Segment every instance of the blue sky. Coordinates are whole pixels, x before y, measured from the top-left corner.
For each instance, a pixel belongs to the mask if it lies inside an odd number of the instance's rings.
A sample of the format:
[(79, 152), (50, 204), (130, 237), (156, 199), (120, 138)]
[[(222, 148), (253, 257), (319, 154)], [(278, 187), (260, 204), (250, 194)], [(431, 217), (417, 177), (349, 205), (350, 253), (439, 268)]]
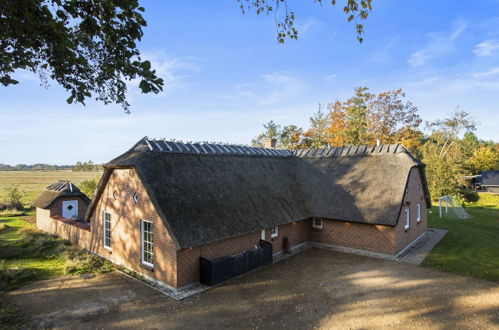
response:
[(37, 162), (71, 164), (79, 160), (107, 161), (125, 151), (143, 136), (172, 138), (190, 141), (204, 140), (246, 144), (262, 130), (262, 124), (272, 120), (282, 124), (295, 124), (306, 127), (310, 116), (317, 109), (317, 105), (348, 98), (356, 86), (367, 86), (374, 92), (402, 87), (425, 121), (443, 118), (458, 106), (471, 114), (480, 123), (477, 133), (480, 138), (499, 141), (498, 123), (499, 65), (499, 1), (375, 1), (373, 11), (365, 24), (364, 44), (357, 43), (353, 24), (347, 23), (340, 7), (332, 8), (327, 0), (322, 7), (312, 1), (290, 0), (289, 4), (296, 13), (300, 39), (280, 45), (276, 43), (274, 18), (250, 13), (242, 15), (236, 1), (148, 1), (140, 1), (146, 9), (145, 16), (148, 23), (140, 49), (166, 81), (166, 91), (158, 95), (143, 95), (131, 84), (130, 98), (132, 114), (127, 115), (118, 107), (89, 102), (86, 107), (66, 104), (67, 93), (54, 83), (47, 89), (41, 87), (37, 77), (25, 72), (17, 73), (20, 85), (0, 88), (0, 163), (16, 164)]

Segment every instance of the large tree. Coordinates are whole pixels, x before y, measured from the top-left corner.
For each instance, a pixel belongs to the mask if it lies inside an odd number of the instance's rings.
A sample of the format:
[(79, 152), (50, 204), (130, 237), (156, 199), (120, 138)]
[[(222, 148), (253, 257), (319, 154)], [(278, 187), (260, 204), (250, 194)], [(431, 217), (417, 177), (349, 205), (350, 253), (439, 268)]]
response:
[(163, 89), (163, 80), (156, 75), (149, 61), (142, 59), (137, 46), (143, 35), (142, 28), (147, 25), (141, 13), (145, 10), (134, 0), (9, 0), (0, 2), (0, 83), (5, 86), (19, 83), (12, 75), (18, 69), (29, 70), (39, 75), (44, 83), (48, 84), (49, 79), (58, 83), (70, 93), (68, 103), (76, 102), (84, 104), (85, 100), (92, 97), (107, 104), (116, 103), (122, 106), (126, 112), (130, 109), (126, 99), (127, 81), (134, 79), (140, 79), (139, 88), (145, 93), (157, 93)]
[(332, 146), (374, 144), (378, 141), (382, 143), (396, 143), (401, 142), (412, 150), (418, 146), (423, 134), (417, 129), (421, 123), (421, 119), (417, 113), (417, 108), (409, 101), (404, 100), (405, 94), (401, 89), (388, 91), (377, 94), (372, 94), (367, 87), (360, 87), (355, 89), (355, 95), (343, 102), (337, 101), (328, 104), (329, 116), (329, 122), (327, 130), (328, 142)]
[(329, 143), (327, 135), (327, 129), (329, 122), (329, 114), (324, 112), (320, 103), (318, 109), (309, 119), (310, 121), (310, 127), (304, 134), (304, 142), (307, 147), (322, 148), (327, 147)]
[(448, 118), (441, 120), (437, 120), (428, 124), (428, 128), (431, 133), (423, 148), (423, 160), (426, 164), (426, 170), (429, 187), (431, 192), (434, 197), (438, 197), (451, 194), (454, 195), (458, 194), (461, 186), (466, 184), (464, 177), (468, 173), (465, 164), (467, 160), (466, 155), (467, 151), (463, 146), (462, 138), (464, 134), (472, 132), (476, 129), (476, 125), (468, 113), (461, 111), (456, 111)]
[[(18, 84), (13, 73), (22, 69), (31, 71), (39, 76), (43, 85), (47, 86), (53, 80), (69, 92), (68, 103), (83, 103), (92, 98), (105, 104), (114, 103), (122, 106), (125, 112), (129, 112), (129, 104), (126, 97), (128, 80), (139, 80), (139, 87), (143, 93), (157, 93), (163, 90), (164, 82), (162, 78), (158, 77), (150, 62), (142, 57), (137, 46), (143, 35), (142, 28), (147, 25), (142, 15), (144, 8), (139, 5), (138, 0), (2, 0), (0, 4), (0, 84), (6, 86)], [(283, 43), (286, 38), (298, 39), (298, 31), (295, 26), (295, 13), (290, 9), (286, 0), (237, 0), (243, 11), (253, 10), (258, 14), (262, 13), (273, 14), (276, 24), (278, 42)], [(364, 29), (360, 21), (366, 19), (371, 9), (371, 0), (347, 0), (342, 9), (348, 17), (348, 21), (356, 21), (357, 37), (361, 42)], [(321, 4), (321, 0), (314, 1)], [(337, 3), (333, 0), (332, 5)]]

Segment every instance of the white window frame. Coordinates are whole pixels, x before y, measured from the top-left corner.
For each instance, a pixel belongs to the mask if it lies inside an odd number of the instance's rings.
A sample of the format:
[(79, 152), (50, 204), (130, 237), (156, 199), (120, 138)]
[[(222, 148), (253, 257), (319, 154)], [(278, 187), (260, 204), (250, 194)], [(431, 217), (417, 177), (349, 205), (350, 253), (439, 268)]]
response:
[(278, 231), (278, 226), (275, 226), (271, 228), (271, 238), (275, 238), (279, 236)]
[(417, 223), (420, 223), (421, 219), (421, 204), (418, 203), (417, 206), (416, 211), (417, 209)]
[(138, 193), (136, 193), (133, 195), (133, 199), (135, 203), (138, 203), (140, 201), (140, 197)]
[[(313, 228), (322, 229), (323, 227), (323, 219), (319, 218), (313, 218), (312, 221), (312, 226)], [(317, 226), (316, 221), (320, 221), (320, 224), (318, 225)]]
[[(154, 259), (154, 237), (153, 235), (154, 231), (154, 227), (153, 222), (145, 220), (141, 220), (141, 251), (141, 263), (149, 267), (153, 267)], [(151, 233), (150, 231), (151, 236), (151, 240), (150, 242), (146, 242), (145, 239), (145, 223), (149, 223), (151, 226)], [(145, 243), (150, 244), (151, 246), (151, 262), (146, 261), (144, 257), (145, 255)]]
[[(111, 219), (111, 213), (107, 211), (103, 211), (103, 245), (105, 249), (111, 250), (112, 248), (112, 237), (111, 224), (112, 226)], [(106, 240), (106, 233), (109, 233), (109, 245), (107, 245)], [(106, 226), (106, 222), (109, 222), (109, 227), (107, 230)], [(106, 220), (106, 215), (110, 216), (109, 217), (109, 220)]]
[(410, 210), (411, 209), (407, 208), (405, 210), (405, 223), (404, 227), (406, 231), (410, 228)]

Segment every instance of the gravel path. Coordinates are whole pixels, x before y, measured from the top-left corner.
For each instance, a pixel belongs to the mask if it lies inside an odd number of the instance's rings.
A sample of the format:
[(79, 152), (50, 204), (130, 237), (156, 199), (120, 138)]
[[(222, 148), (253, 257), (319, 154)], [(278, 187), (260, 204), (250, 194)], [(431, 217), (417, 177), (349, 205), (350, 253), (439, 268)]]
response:
[(9, 300), (19, 305), (30, 320), (32, 327), (70, 328), (75, 329), (105, 328), (208, 329), (262, 329), (283, 328), (306, 329), (310, 328), (337, 329), (378, 329), (382, 328), (427, 329), (457, 328), (470, 329), (499, 329), (499, 287), (497, 283), (455, 275), (413, 265), (382, 260), (318, 249), (309, 250), (230, 281), (219, 287), (181, 301), (174, 300), (118, 273), (100, 275), (87, 279), (72, 277), (38, 282), (12, 292), (8, 296)]

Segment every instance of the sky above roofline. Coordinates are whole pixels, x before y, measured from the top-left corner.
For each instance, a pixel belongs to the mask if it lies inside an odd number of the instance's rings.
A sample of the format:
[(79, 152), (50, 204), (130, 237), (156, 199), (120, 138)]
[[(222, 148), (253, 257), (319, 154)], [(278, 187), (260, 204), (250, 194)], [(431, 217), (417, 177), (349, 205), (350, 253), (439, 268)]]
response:
[(27, 72), (16, 73), (21, 83), (16, 86), (0, 87), (0, 164), (32, 163), (71, 164), (79, 160), (91, 160), (97, 163), (105, 162), (126, 151), (144, 136), (192, 141), (216, 141), (248, 145), (262, 130), (262, 124), (272, 120), (284, 125), (291, 124), (307, 127), (309, 118), (319, 104), (349, 98), (356, 86), (368, 86), (373, 93), (402, 87), (425, 121), (443, 118), (458, 107), (470, 113), (479, 124), (477, 132), (479, 138), (499, 141), (497, 98), (499, 81), (499, 1), (478, 2), (420, 1), (405, 2), (390, 0), (375, 3), (373, 12), (365, 23), (366, 32), (363, 45), (357, 42), (353, 24), (347, 23), (340, 9), (326, 5), (320, 6), (311, 1), (290, 1), (290, 5), (297, 14), (297, 22), (300, 33), (298, 41), (288, 41), (283, 45), (277, 45), (273, 18), (251, 14), (242, 15), (236, 2), (160, 1), (147, 0), (140, 3), (146, 8), (145, 17), (148, 23), (140, 49), (166, 80), (165, 92), (158, 95), (141, 95), (135, 82), (130, 83), (131, 114), (127, 115), (118, 107), (89, 102), (86, 107), (66, 104), (67, 94), (53, 82), (48, 89), (41, 87), (37, 77)]

